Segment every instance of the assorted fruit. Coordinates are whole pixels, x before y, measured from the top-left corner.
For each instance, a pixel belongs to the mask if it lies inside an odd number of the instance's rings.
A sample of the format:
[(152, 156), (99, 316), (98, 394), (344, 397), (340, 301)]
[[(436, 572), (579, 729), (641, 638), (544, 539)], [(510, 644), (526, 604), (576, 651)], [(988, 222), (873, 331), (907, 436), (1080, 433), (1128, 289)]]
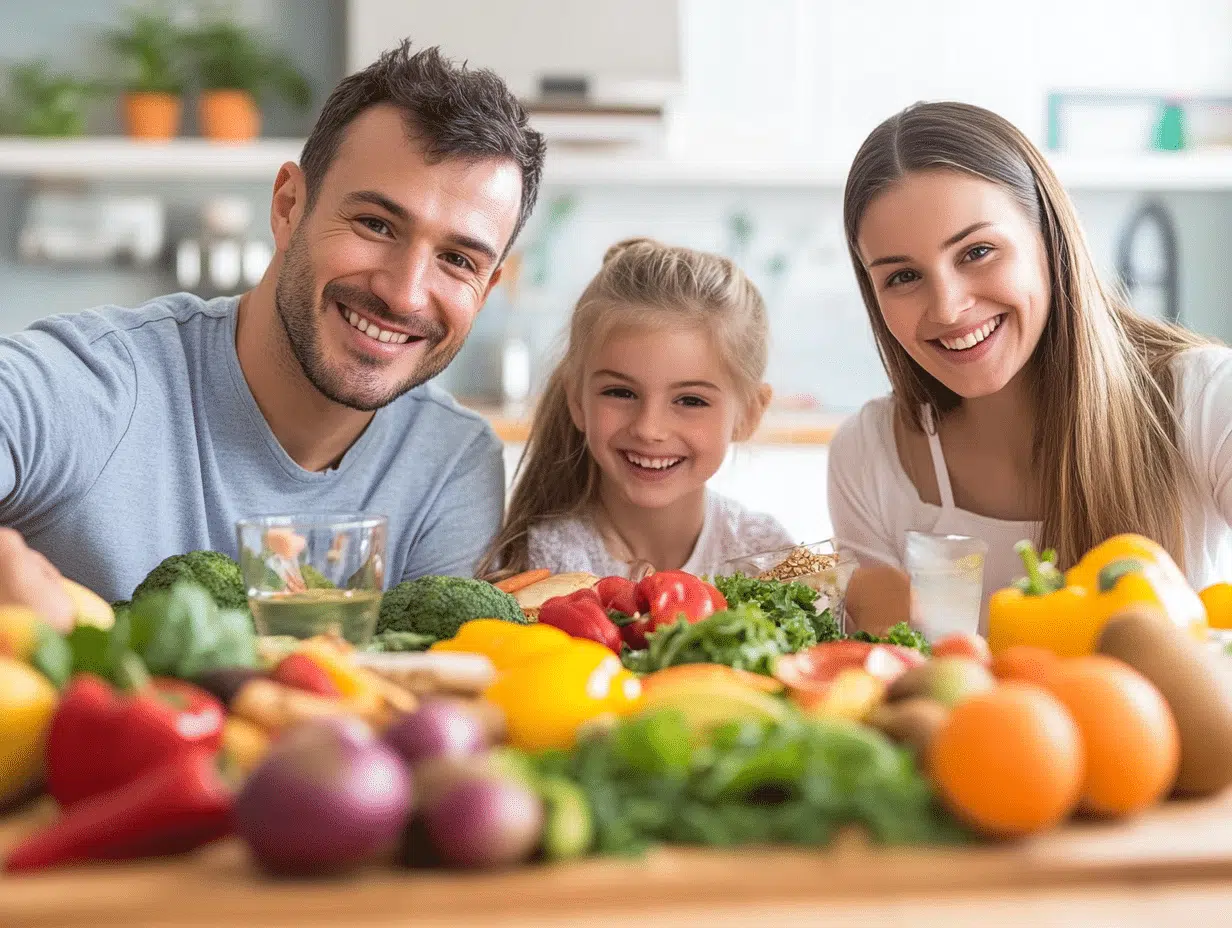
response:
[(399, 584), (384, 595), (376, 646), (361, 650), (338, 638), (259, 639), (234, 593), (232, 563), (207, 551), (164, 562), (133, 601), (105, 609), (81, 590), (77, 625), (62, 636), (22, 607), (0, 606), (0, 806), (44, 792), (61, 810), (58, 819), (9, 850), (3, 865), (12, 871), (180, 853), (233, 834), (245, 843), (256, 866), (266, 873), (309, 878), (372, 866), (486, 868), (604, 853), (635, 853), (660, 841), (719, 846), (778, 843), (821, 847), (852, 826), (882, 843), (913, 844), (1014, 838), (1056, 827), (1078, 813), (1109, 819), (1139, 814), (1174, 795), (1211, 796), (1232, 783), (1232, 662), (1202, 639), (1232, 611), (1232, 595), (1216, 586), (1196, 594), (1159, 547), (1134, 535), (1101, 544), (1065, 574), (1024, 543), (1024, 580), (993, 596), (989, 639), (966, 633), (927, 643), (905, 624), (880, 637), (844, 634), (818, 590), (791, 576), (697, 578), (675, 570), (633, 580), (533, 571), (493, 583), (433, 577)]

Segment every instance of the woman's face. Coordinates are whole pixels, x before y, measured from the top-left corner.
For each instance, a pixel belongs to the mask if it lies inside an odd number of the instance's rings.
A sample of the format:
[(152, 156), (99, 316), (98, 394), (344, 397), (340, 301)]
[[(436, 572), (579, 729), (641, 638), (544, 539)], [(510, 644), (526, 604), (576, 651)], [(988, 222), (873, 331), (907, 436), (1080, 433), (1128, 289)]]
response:
[(966, 399), (991, 395), (1003, 389), (1025, 367), (1041, 337), (1050, 309), (1049, 271), (1042, 237), (1035, 223), (1003, 187), (958, 171), (936, 170), (909, 174), (870, 202), (859, 227), (857, 245), (889, 331), (916, 362), (951, 391)]

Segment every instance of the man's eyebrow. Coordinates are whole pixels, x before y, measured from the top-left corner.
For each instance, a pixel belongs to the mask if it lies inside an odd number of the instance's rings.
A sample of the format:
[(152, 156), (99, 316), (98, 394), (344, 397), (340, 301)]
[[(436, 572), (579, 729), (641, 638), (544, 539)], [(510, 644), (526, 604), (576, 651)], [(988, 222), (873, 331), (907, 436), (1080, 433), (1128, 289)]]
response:
[[(972, 224), (946, 239), (941, 245), (939, 250), (943, 250), (952, 246), (976, 231), (992, 225), (992, 221), (982, 221)], [(869, 263), (868, 268), (887, 264), (910, 263), (911, 257), (903, 255), (891, 255), (879, 258)]]
[[(344, 198), (344, 203), (350, 207), (365, 204), (378, 206), (402, 222), (407, 223), (412, 221), (413, 216), (407, 208), (382, 193), (372, 190), (359, 190), (348, 193)], [(463, 233), (451, 233), (446, 237), (446, 241), (460, 248), (469, 249), (485, 256), (489, 262), (495, 263), (500, 258), (495, 248), (485, 240)]]

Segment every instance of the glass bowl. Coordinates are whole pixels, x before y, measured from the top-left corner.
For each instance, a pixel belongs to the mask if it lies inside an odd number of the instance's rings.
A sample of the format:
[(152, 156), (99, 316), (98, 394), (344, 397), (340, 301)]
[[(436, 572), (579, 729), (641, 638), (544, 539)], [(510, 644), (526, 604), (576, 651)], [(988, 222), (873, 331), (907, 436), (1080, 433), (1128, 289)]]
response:
[(858, 564), (854, 555), (845, 549), (838, 548), (831, 538), (823, 541), (744, 555), (724, 562), (717, 573), (721, 575), (741, 574), (762, 579), (774, 579), (802, 583), (817, 592), (816, 608), (820, 612), (828, 608), (844, 634), (848, 631), (843, 605), (848, 583)]

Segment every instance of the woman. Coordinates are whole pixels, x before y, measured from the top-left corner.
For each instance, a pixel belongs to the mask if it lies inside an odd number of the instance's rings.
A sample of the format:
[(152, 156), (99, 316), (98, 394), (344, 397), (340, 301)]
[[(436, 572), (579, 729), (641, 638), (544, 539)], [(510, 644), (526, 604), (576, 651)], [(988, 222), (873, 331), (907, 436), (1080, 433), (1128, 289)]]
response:
[(835, 534), (864, 564), (903, 566), (905, 530), (972, 535), (986, 540), (985, 599), (1023, 572), (1012, 545), (1024, 537), (1056, 550), (1063, 569), (1104, 538), (1128, 530), (1151, 537), (1167, 548), (1196, 587), (1228, 577), (1229, 522), (1232, 513), (1232, 351), (1177, 327), (1138, 316), (1122, 299), (1101, 285), (1071, 201), (1038, 150), (1006, 120), (972, 105), (938, 103), (912, 106), (875, 128), (856, 156), (845, 189), (844, 222), (850, 255), (893, 393), (867, 404), (839, 430), (830, 449), (829, 496)]

